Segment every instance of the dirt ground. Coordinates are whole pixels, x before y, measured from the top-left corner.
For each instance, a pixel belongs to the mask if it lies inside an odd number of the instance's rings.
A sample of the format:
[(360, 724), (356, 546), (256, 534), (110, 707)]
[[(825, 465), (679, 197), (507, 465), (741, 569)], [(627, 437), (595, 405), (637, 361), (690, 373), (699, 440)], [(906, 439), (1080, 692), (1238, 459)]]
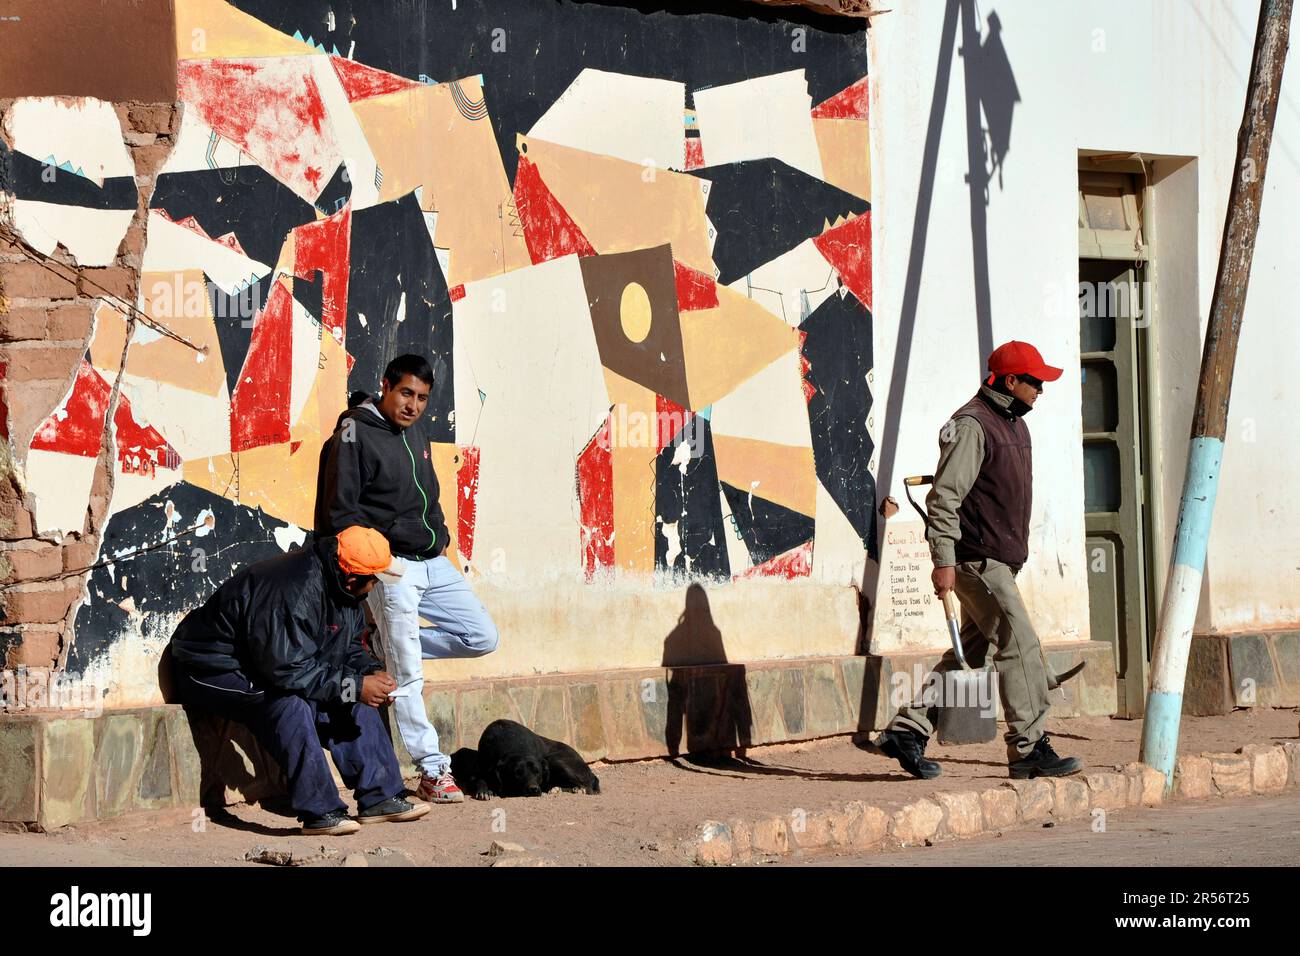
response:
[[(559, 865), (680, 865), (690, 861), (681, 844), (705, 819), (754, 818), (862, 800), (889, 810), (938, 790), (986, 789), (1007, 779), (1003, 743), (950, 747), (932, 745), (928, 753), (943, 763), (943, 777), (921, 782), (904, 775), (893, 760), (860, 750), (845, 738), (751, 749), (743, 758), (717, 763), (659, 760), (595, 766), (603, 791), (598, 797), (554, 792), (540, 798), (500, 799), (436, 807), (422, 820), (406, 824), (377, 824), (345, 837), (309, 838), (296, 834), (296, 820), (262, 807), (236, 806), (227, 820), (195, 821), (189, 812), (172, 811), (65, 829), (49, 834), (0, 834), (0, 865), (104, 865), (250, 866), (244, 855), (257, 845), (309, 854), (323, 846), (344, 855), (388, 846), (420, 865), (487, 866), (496, 861), (486, 854), (494, 839), (522, 845), (528, 857)], [(1183, 718), (1180, 752), (1232, 751), (1246, 744), (1297, 739), (1297, 714), (1289, 710), (1250, 710), (1213, 718)], [(1050, 721), (1049, 729), (1058, 753), (1082, 757), (1088, 767), (1110, 769), (1137, 759), (1142, 722), (1099, 718)]]

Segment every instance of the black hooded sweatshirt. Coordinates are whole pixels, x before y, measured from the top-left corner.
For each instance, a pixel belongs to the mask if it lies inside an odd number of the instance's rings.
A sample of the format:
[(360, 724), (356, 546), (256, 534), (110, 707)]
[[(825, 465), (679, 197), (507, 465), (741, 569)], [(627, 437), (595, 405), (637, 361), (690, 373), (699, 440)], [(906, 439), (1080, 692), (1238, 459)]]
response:
[(219, 587), (203, 605), (187, 614), (171, 637), (171, 655), (178, 666), (194, 675), (240, 672), (258, 689), (275, 689), (324, 703), (342, 701), (350, 688), (352, 701), (360, 699), (361, 678), (381, 668), (361, 643), (366, 623), (360, 602), (343, 588), (337, 556), (337, 539), (321, 537), (308, 546), (247, 566)]
[(440, 555), (450, 540), (439, 501), (439, 486), (432, 464), (430, 444), (421, 419), (404, 430), (384, 417), (373, 407), (357, 406), (340, 415), (335, 431), (322, 449), (315, 518), (316, 533), (333, 536), (350, 526), (362, 525), (384, 534), (394, 555), (423, 561)]

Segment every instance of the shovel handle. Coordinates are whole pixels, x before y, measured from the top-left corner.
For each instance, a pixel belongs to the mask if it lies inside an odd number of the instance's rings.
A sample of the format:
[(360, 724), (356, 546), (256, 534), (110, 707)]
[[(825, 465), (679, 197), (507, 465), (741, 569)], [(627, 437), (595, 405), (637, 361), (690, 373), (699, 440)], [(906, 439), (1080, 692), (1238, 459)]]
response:
[(960, 637), (960, 631), (956, 603), (952, 591), (946, 591), (942, 599), (949, 634), (955, 656), (962, 670), (972, 670), (965, 657)]
[(956, 602), (953, 595), (953, 592), (950, 590), (945, 592), (942, 598), (946, 619), (951, 622), (958, 622), (958, 614)]

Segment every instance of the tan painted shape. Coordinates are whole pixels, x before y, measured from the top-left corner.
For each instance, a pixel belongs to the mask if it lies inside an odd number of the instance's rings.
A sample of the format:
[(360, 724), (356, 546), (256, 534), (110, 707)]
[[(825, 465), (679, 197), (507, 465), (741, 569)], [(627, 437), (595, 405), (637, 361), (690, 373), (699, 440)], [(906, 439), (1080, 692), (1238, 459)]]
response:
[(718, 286), (719, 307), (715, 309), (695, 310), (679, 313), (691, 406), (697, 409), (704, 408), (732, 391), (752, 375), (765, 368), (781, 355), (798, 346), (798, 331), (757, 302), (725, 286)]
[(670, 243), (674, 259), (710, 276), (715, 273), (705, 209), (704, 182), (695, 176), (647, 168), (642, 165), (561, 146), (530, 137), (519, 136), (520, 147), (527, 146), (526, 157), (537, 165), (544, 183), (599, 253), (625, 252)]
[[(655, 473), (656, 395), (652, 390), (605, 368), (604, 375), (615, 418), (615, 428), (622, 415), (620, 406), (627, 408), (625, 422), (635, 414), (648, 416), (648, 446), (631, 445), (616, 434), (612, 434), (611, 464), (613, 477), (614, 543), (614, 561), (619, 573), (652, 574), (654, 569)], [(638, 430), (629, 425), (623, 438), (636, 435)]]
[(320, 54), (319, 50), (284, 34), (254, 17), (240, 11), (225, 0), (176, 0), (176, 50), (178, 59), (197, 59), (286, 56)]
[[(250, 508), (260, 508), (268, 514), (302, 528), (313, 528), (319, 448), (313, 451), (305, 441), (296, 453), (291, 452), (292, 444), (284, 443), (247, 450), (236, 455), (228, 454), (184, 462), (184, 476), (186, 481), (228, 498)], [(239, 473), (235, 481), (236, 465)]]
[[(489, 117), (471, 122), (456, 107), (450, 84), (428, 85), (355, 101), (351, 105), (384, 176), (377, 201), (388, 202), (423, 186), (419, 205), (426, 211), (437, 211), (435, 245), (450, 250), (449, 286), (455, 286), (532, 264), (521, 231), (513, 225), (513, 198)], [(459, 80), (462, 91), (472, 101), (484, 95), (476, 77)]]
[(778, 444), (752, 439), (714, 434), (713, 444), (719, 480), (810, 517), (816, 517), (817, 481), (812, 449)]
[[(182, 342), (161, 334), (151, 338), (147, 327), (138, 326), (127, 357), (126, 372), (132, 376), (155, 381), (212, 397), (220, 393), (225, 382), (224, 365), (202, 270), (188, 270), (175, 273), (144, 273), (141, 278), (142, 310), (157, 323), (207, 351), (201, 354)], [(126, 332), (126, 318), (105, 302), (101, 302), (96, 311), (96, 331), (90, 345), (91, 364), (111, 382), (118, 374)], [(194, 308), (187, 308), (187, 299)]]
[(825, 181), (870, 202), (872, 178), (869, 143), (869, 123), (865, 120), (813, 118), (813, 127), (822, 161)]

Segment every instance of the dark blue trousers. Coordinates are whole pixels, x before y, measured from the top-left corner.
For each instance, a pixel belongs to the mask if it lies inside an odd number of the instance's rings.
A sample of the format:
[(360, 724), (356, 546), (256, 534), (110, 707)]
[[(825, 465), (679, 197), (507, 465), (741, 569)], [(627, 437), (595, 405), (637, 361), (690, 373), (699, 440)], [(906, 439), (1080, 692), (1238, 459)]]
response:
[(288, 780), (292, 805), (302, 821), (345, 809), (322, 749), (327, 748), (346, 786), (352, 789), (359, 808), (365, 810), (403, 792), (404, 784), (392, 742), (377, 709), (359, 702), (323, 704), (295, 695), (256, 688), (241, 672), (197, 676), (177, 665), (176, 674), (180, 702), (188, 708), (212, 713), (247, 725), (259, 743), (280, 765)]

